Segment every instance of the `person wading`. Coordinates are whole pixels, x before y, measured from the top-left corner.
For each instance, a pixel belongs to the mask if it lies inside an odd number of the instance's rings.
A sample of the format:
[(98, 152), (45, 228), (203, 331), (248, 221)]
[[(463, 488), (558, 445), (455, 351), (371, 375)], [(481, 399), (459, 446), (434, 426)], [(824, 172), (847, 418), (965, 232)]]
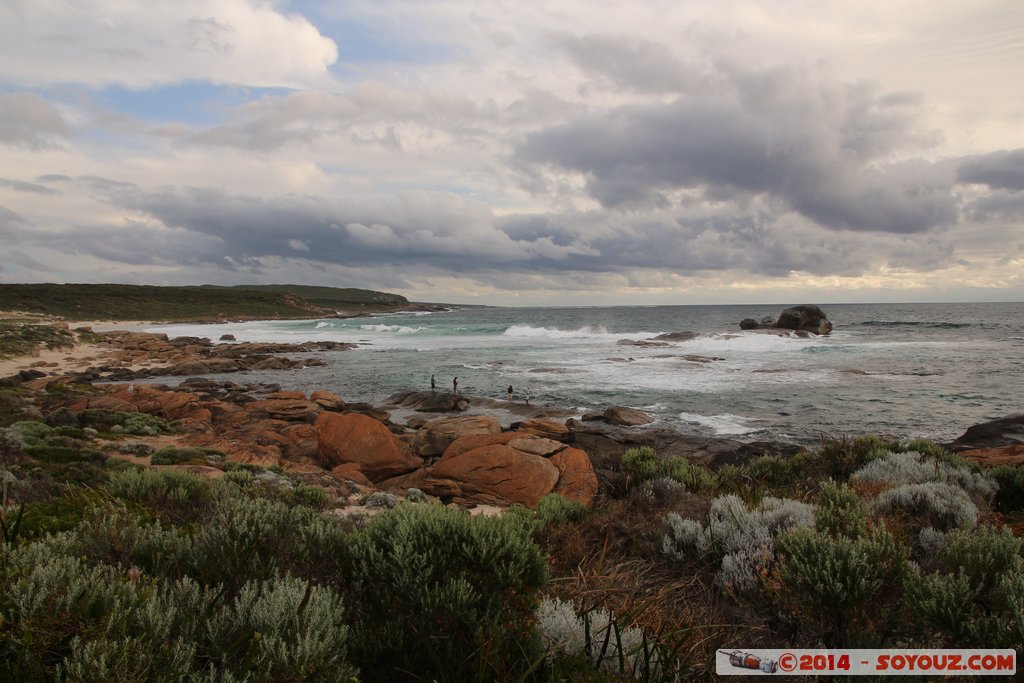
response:
[(430, 382), (431, 390), (433, 394), (436, 390), (436, 385), (435, 376), (432, 374)]
[(453, 380), (453, 393), (458, 396), (458, 380), (456, 376)]
[(510, 384), (507, 390), (508, 399), (511, 403), (512, 400), (513, 394), (513, 386), (511, 385)]

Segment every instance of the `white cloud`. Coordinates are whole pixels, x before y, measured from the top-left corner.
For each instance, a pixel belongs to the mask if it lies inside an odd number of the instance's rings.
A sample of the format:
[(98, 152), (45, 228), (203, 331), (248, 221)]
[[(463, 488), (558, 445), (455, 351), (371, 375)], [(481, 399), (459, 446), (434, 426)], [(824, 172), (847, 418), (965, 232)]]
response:
[(8, 83), (34, 87), (62, 84), (101, 86), (115, 84), (135, 88), (192, 81), (271, 87), (301, 87), (327, 83), (327, 68), (337, 60), (337, 45), (302, 16), (283, 13), (258, 0), (151, 0), (146, 2), (43, 0), (0, 3), (0, 72)]

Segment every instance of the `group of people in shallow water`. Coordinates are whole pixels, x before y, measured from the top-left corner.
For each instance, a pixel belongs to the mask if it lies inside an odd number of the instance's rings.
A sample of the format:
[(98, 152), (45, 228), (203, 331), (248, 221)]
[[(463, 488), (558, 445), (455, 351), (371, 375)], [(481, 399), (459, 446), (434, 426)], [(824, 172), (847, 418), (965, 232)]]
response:
[[(529, 387), (526, 387), (524, 391), (525, 402), (528, 406), (530, 402), (531, 392)], [(453, 394), (458, 395), (458, 377), (453, 378), (452, 387)], [(430, 381), (431, 392), (436, 392), (436, 378), (432, 373)], [(511, 384), (507, 389), (508, 399), (510, 402), (513, 400), (514, 388)]]

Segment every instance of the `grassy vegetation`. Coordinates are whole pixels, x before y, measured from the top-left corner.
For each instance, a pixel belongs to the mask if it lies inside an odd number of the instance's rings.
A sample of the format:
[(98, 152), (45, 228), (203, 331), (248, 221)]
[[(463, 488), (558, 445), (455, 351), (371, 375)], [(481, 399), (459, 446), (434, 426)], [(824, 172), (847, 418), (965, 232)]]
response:
[(343, 308), (355, 305), (398, 305), (407, 304), (408, 300), (403, 296), (369, 290), (352, 288), (339, 288), (318, 286), (286, 285), (239, 285), (229, 288), (234, 290), (286, 294), (298, 297), (312, 305), (330, 308)]
[(109, 284), (0, 284), (0, 310), (13, 310), (64, 318), (70, 320), (160, 320), (164, 321), (211, 320), (219, 317), (234, 318), (299, 318), (329, 314), (337, 309), (368, 306), (393, 307), (408, 303), (402, 296), (366, 290), (288, 285), (221, 287), (214, 286), (167, 287)]
[[(717, 649), (737, 647), (1012, 647), (1020, 652), (1024, 641), (1024, 543), (1003, 527), (1004, 515), (1021, 514), (1021, 467), (984, 472), (928, 442), (894, 443), (871, 438), (830, 440), (814, 452), (787, 458), (769, 455), (713, 472), (646, 449), (635, 449), (620, 463), (630, 482), (618, 498), (607, 490), (593, 511), (553, 494), (532, 511), (515, 506), (496, 518), (477, 517), (430, 503), (403, 502), (374, 516), (346, 522), (331, 514), (333, 495), (289, 480), (284, 473), (225, 464), (221, 480), (204, 479), (173, 468), (149, 469), (100, 457), (87, 429), (127, 424), (119, 414), (52, 412), (45, 422), (22, 420), (1, 431), (13, 510), (25, 503), (19, 520), (9, 513), (0, 550), (0, 679), (26, 680), (486, 681), (653, 681), (709, 679)], [(180, 462), (208, 459), (210, 452), (165, 448), (153, 460)]]
[[(0, 320), (0, 359), (11, 358), (36, 354), (43, 349), (53, 350), (73, 347), (75, 342), (73, 334), (69, 331), (52, 325), (5, 321)], [(0, 309), (4, 306), (0, 296)]]

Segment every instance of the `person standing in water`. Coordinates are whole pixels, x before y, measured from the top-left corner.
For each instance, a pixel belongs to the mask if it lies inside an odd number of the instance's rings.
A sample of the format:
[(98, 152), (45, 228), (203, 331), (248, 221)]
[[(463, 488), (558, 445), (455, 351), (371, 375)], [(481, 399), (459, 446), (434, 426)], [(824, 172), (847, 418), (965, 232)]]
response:
[(511, 402), (512, 401), (513, 393), (513, 386), (509, 384), (507, 391), (508, 396), (508, 400)]
[(453, 380), (453, 393), (458, 396), (458, 379), (456, 376)]
[(432, 374), (431, 377), (430, 384), (431, 388), (431, 392), (434, 393), (436, 390), (436, 386), (435, 375)]

